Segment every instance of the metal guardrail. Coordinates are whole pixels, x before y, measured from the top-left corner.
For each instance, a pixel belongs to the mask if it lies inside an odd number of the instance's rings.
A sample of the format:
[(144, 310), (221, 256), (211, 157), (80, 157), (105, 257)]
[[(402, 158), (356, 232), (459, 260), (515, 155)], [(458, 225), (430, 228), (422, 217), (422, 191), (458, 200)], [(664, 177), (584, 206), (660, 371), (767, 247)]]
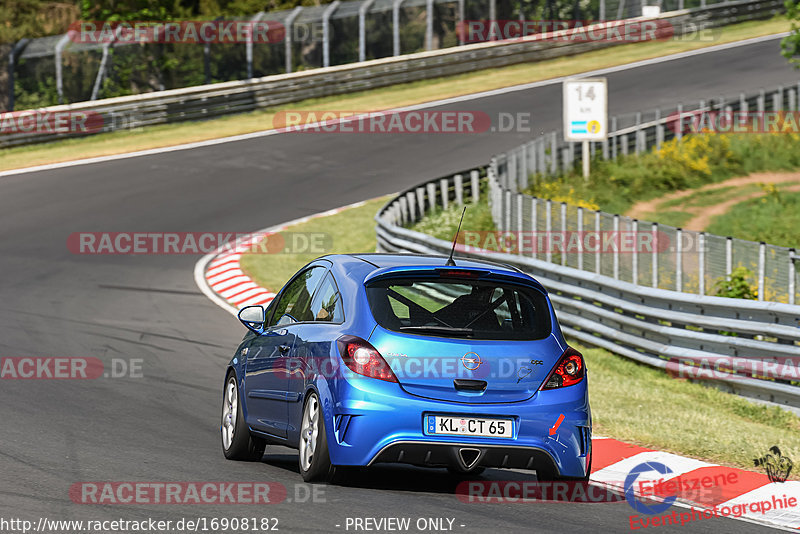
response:
[[(633, 360), (694, 380), (705, 381), (736, 394), (800, 408), (800, 373), (800, 307), (783, 303), (751, 301), (710, 296), (690, 295), (668, 290), (640, 286), (610, 277), (516, 254), (469, 250), (459, 244), (457, 257), (471, 257), (502, 262), (516, 267), (534, 276), (547, 288), (565, 334), (588, 344), (605, 348)], [(436, 179), (401, 193), (386, 204), (376, 216), (377, 251), (437, 254), (448, 254), (452, 243), (403, 227), (419, 220), (434, 209), (464, 203), (469, 197), (476, 203), (481, 195), (481, 184), (488, 182), (489, 190), (501, 187), (492, 167), (487, 166)]]
[[(207, 85), (44, 108), (38, 111), (49, 113), (69, 111), (100, 113), (104, 125), (91, 133), (131, 129), (145, 126), (201, 119), (268, 108), (294, 102), (427, 79), (571, 55), (615, 45), (617, 42), (554, 40), (542, 40), (533, 35), (519, 40), (479, 43), (432, 51), (246, 80)], [(696, 29), (700, 23), (712, 27), (747, 20), (770, 17), (784, 9), (781, 0), (741, 0), (663, 14), (656, 19), (674, 26), (676, 34)], [(76, 137), (87, 133), (57, 133), (18, 132), (0, 135), (0, 147), (44, 142), (65, 137)]]

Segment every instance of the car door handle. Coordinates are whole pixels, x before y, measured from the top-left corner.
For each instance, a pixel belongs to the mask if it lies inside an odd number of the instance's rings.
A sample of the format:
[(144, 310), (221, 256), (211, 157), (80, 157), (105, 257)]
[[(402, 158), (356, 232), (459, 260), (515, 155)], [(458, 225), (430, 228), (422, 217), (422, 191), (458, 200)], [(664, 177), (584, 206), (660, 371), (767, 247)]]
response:
[(288, 345), (281, 345), (277, 348), (279, 348), (280, 354), (284, 355), (289, 352), (289, 351), (291, 347)]

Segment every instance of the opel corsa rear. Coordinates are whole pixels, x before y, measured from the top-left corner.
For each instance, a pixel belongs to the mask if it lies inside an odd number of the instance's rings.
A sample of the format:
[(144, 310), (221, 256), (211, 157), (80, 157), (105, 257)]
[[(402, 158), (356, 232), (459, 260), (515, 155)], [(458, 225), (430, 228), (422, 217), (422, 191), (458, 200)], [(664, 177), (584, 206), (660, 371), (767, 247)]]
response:
[(591, 467), (591, 414), (588, 400), (586, 367), (582, 354), (566, 345), (546, 290), (531, 277), (508, 266), (457, 258), (455, 267), (443, 257), (407, 255), (363, 254), (325, 256), (305, 266), (289, 281), (266, 310), (260, 307), (243, 308), (238, 316), (249, 329), (228, 367), (223, 395), (222, 432), (223, 452), (230, 459), (261, 459), (267, 442), (299, 448), (299, 467), (305, 481), (334, 480), (339, 466), (367, 466), (383, 462), (447, 468), (455, 473), (476, 474), (486, 468), (535, 469), (540, 480), (588, 479)]

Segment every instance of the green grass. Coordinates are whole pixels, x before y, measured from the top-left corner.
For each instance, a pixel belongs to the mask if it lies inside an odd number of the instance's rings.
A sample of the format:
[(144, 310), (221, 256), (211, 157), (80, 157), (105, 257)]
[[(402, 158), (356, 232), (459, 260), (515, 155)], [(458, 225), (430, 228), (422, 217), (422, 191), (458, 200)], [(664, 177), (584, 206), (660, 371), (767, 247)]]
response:
[[(722, 464), (753, 469), (752, 459), (761, 456), (776, 443), (786, 455), (792, 458), (800, 458), (800, 418), (778, 408), (755, 405), (738, 397), (683, 380), (672, 379), (665, 373), (617, 356), (603, 349), (585, 347), (578, 343), (571, 343), (586, 356), (590, 385), (590, 393), (595, 433), (644, 446)], [(332, 252), (371, 252), (375, 250), (374, 215), (387, 199), (381, 198), (327, 217), (314, 219), (291, 228), (291, 232), (329, 232), (333, 237)], [(243, 269), (263, 285), (276, 291), (297, 270), (314, 257), (309, 255), (269, 254), (246, 254), (242, 260)], [(450, 238), (458, 222), (459, 208), (453, 207), (425, 219), (417, 228), (425, 227), (443, 238)], [(468, 210), (464, 227), (487, 229), (486, 224), (491, 221), (484, 202)]]
[[(323, 254), (376, 252), (376, 239), (374, 217), (377, 212), (390, 197), (382, 197), (367, 201), (356, 207), (350, 208), (340, 214), (312, 219), (292, 227), (287, 232), (306, 232), (310, 234), (326, 234), (333, 239), (327, 240), (331, 245)], [(321, 255), (315, 252), (299, 254), (277, 253), (272, 254), (250, 253), (243, 255), (240, 262), (242, 270), (262, 286), (275, 291), (279, 290), (299, 268)]]
[(749, 200), (736, 205), (727, 213), (714, 217), (707, 230), (708, 232), (723, 235), (732, 235), (742, 239), (754, 241), (764, 241), (771, 244), (789, 247), (798, 247), (800, 243), (800, 193), (778, 192), (763, 197)]
[(175, 145), (271, 129), (275, 112), (283, 110), (344, 110), (375, 111), (405, 106), (487, 90), (554, 78), (734, 41), (788, 31), (791, 25), (783, 16), (771, 20), (746, 22), (721, 28), (713, 42), (669, 40), (644, 42), (622, 45), (572, 56), (468, 73), (456, 76), (427, 80), (345, 95), (309, 100), (264, 110), (203, 121), (201, 128), (196, 121), (167, 125), (146, 127), (133, 131), (123, 131), (38, 145), (0, 149), (0, 170), (4, 170)]
[(754, 470), (752, 459), (762, 456), (772, 445), (778, 445), (783, 453), (791, 458), (800, 458), (800, 417), (779, 408), (753, 404), (739, 397), (683, 380), (673, 379), (665, 373), (614, 355), (603, 349), (585, 347), (572, 343), (586, 358), (590, 384), (590, 395), (595, 433), (653, 448), (717, 463)]

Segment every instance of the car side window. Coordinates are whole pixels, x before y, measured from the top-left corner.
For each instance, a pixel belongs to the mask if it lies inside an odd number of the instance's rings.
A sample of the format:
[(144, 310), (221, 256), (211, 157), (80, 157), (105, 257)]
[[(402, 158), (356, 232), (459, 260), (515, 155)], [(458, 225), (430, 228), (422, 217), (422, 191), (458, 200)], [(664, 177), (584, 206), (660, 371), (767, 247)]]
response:
[(311, 313), (311, 298), (327, 268), (320, 266), (316, 266), (308, 269), (299, 274), (283, 291), (272, 315), (269, 326), (288, 324), (294, 322), (310, 321), (314, 319)]
[(328, 273), (321, 285), (315, 297), (311, 307), (311, 311), (314, 321), (340, 323), (344, 321), (341, 297), (332, 274)]

